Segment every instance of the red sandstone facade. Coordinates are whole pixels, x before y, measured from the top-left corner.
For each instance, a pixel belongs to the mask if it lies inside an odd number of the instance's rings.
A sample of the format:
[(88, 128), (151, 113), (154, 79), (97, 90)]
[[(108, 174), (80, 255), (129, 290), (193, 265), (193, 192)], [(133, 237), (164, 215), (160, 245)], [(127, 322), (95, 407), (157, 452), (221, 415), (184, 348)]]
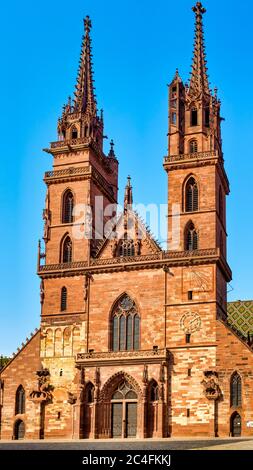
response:
[[(231, 329), (227, 322), (227, 285), (232, 275), (226, 259), (226, 216), (225, 199), (229, 192), (229, 185), (224, 166), (220, 126), (220, 100), (210, 90), (206, 68), (202, 19), (204, 11), (199, 1), (194, 8), (196, 23), (193, 69), (189, 85), (185, 87), (177, 71), (169, 89), (169, 154), (164, 160), (164, 168), (168, 175), (168, 251), (162, 251), (132, 209), (132, 187), (129, 179), (125, 192), (124, 211), (116, 223), (118, 238), (112, 239), (103, 232), (109, 216), (102, 213), (99, 234), (94, 224), (96, 197), (100, 195), (104, 209), (109, 204), (117, 204), (118, 164), (112, 145), (108, 157), (103, 153), (103, 115), (98, 116), (92, 81), (90, 19), (86, 17), (80, 64), (74, 101), (68, 102), (58, 123), (59, 140), (46, 149), (53, 157), (53, 170), (44, 174), (47, 191), (44, 218), (44, 252), (38, 252), (38, 273), (41, 279), (41, 327), (1, 372), (0, 403), (0, 427), (2, 439), (23, 438), (83, 438), (205, 436), (253, 435), (253, 349)], [(84, 228), (80, 206), (85, 204), (91, 206), (91, 240), (83, 236)], [(173, 237), (174, 211), (179, 215), (178, 237)]]

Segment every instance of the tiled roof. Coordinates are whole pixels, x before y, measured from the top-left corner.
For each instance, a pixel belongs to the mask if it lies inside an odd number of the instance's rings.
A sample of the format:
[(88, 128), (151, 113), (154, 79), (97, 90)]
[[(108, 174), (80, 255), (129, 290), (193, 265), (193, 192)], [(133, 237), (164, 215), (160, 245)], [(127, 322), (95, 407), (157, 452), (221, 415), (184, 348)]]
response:
[(228, 315), (227, 320), (229, 325), (236, 329), (247, 339), (248, 333), (253, 335), (253, 300), (242, 301), (238, 300), (233, 302), (228, 302), (227, 307), (227, 313)]

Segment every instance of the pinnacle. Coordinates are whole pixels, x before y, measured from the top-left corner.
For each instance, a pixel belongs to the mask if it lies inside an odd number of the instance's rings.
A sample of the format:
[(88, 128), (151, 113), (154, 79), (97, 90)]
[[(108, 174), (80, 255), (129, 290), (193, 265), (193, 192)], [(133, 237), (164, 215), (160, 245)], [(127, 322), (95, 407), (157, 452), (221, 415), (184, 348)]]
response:
[(84, 20), (84, 27), (85, 33), (82, 38), (81, 51), (79, 62), (78, 74), (75, 87), (77, 91), (74, 93), (75, 97), (74, 107), (75, 111), (80, 111), (84, 114), (89, 109), (92, 114), (96, 114), (96, 102), (94, 93), (92, 63), (91, 59), (92, 55), (91, 50), (91, 43), (90, 32), (92, 25), (89, 15), (88, 14)]
[(195, 29), (194, 48), (191, 69), (192, 67), (189, 90), (189, 94), (202, 93), (210, 94), (209, 82), (208, 82), (206, 54), (205, 51), (204, 37), (202, 17), (206, 10), (202, 6), (201, 2), (197, 2), (195, 6), (192, 9), (196, 16), (195, 21)]

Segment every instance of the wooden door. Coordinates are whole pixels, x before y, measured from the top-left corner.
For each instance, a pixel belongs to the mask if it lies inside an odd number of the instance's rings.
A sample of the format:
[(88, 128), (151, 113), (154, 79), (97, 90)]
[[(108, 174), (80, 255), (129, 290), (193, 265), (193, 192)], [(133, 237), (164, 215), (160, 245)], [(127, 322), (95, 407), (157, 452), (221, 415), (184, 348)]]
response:
[(122, 403), (112, 403), (112, 437), (122, 437), (122, 432), (123, 412), (123, 408)]
[(137, 429), (137, 403), (135, 402), (127, 402), (126, 405), (126, 437), (136, 437)]
[(241, 436), (241, 417), (238, 413), (234, 413), (232, 416), (231, 421), (231, 432), (233, 437), (237, 437)]
[(18, 439), (23, 439), (25, 435), (25, 426), (23, 421), (22, 420), (18, 420), (15, 424), (14, 434), (15, 438), (15, 439), (20, 440)]

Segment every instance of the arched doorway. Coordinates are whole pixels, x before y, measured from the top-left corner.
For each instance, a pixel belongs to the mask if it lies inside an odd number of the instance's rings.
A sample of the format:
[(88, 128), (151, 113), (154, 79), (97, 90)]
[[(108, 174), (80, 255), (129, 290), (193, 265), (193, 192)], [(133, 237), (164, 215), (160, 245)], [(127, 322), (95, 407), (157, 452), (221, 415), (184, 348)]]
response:
[(111, 436), (114, 438), (136, 437), (137, 431), (137, 404), (138, 402), (137, 395), (132, 386), (124, 379), (119, 385), (112, 395), (111, 402)]
[(235, 412), (231, 417), (231, 424), (230, 422), (231, 433), (232, 437), (237, 437), (241, 436), (241, 417), (239, 413), (237, 412)]
[(20, 420), (17, 420), (14, 425), (14, 439), (18, 440), (23, 439), (24, 439), (25, 433), (25, 426), (24, 421)]

